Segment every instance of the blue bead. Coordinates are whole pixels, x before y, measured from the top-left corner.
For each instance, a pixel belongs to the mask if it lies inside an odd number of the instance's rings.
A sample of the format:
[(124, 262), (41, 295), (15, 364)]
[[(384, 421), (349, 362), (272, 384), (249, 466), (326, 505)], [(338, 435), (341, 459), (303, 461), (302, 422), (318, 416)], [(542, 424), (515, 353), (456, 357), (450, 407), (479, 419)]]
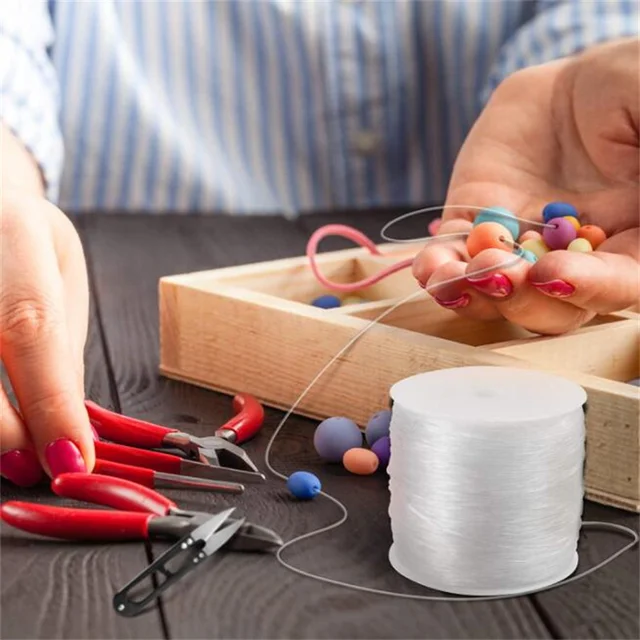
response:
[(502, 207), (492, 207), (489, 209), (485, 209), (478, 214), (474, 220), (473, 226), (477, 226), (482, 223), (487, 222), (495, 222), (500, 224), (509, 230), (514, 240), (518, 239), (520, 229), (519, 222), (515, 218), (514, 214), (508, 210)]
[(365, 429), (365, 436), (367, 443), (370, 447), (381, 438), (389, 435), (391, 416), (391, 411), (387, 410), (383, 410), (373, 415), (369, 421)]
[(371, 449), (375, 453), (379, 460), (379, 464), (381, 468), (387, 467), (389, 462), (391, 453), (390, 446), (390, 439), (388, 436), (384, 436), (375, 442)]
[(518, 255), (525, 260), (531, 263), (536, 263), (538, 259), (536, 255), (532, 252), (524, 249), (518, 248), (516, 251), (517, 255)]
[(328, 462), (333, 462), (337, 463), (341, 462), (344, 455), (349, 449), (362, 447), (362, 433), (355, 422), (345, 417), (333, 417), (325, 420), (319, 424), (314, 433), (314, 447), (321, 458)]
[(629, 379), (628, 384), (640, 387), (640, 378), (636, 378), (634, 379), (630, 380)]
[(302, 471), (297, 471), (290, 476), (287, 480), (287, 486), (290, 492), (297, 498), (303, 500), (309, 500), (315, 497), (321, 490), (321, 484), (318, 478), (313, 473)]
[(338, 297), (333, 295), (328, 294), (320, 296), (313, 300), (311, 304), (316, 307), (327, 309), (336, 308), (341, 306), (341, 301)]
[(548, 222), (553, 219), (556, 218), (568, 216), (578, 218), (579, 216), (578, 212), (574, 206), (568, 203), (558, 202), (547, 203), (542, 212), (544, 222)]

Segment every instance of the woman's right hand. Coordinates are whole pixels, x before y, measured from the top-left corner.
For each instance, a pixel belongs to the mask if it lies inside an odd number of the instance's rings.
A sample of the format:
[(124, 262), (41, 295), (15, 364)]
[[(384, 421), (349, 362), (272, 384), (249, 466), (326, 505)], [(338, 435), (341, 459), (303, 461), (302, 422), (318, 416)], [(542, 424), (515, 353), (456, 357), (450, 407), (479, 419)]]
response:
[(29, 487), (43, 478), (43, 469), (51, 478), (63, 472), (92, 470), (95, 456), (91, 428), (84, 404), (84, 350), (88, 326), (88, 278), (81, 241), (70, 220), (57, 208), (42, 197), (19, 190), (3, 189), (0, 219), (0, 356), (17, 400), (16, 408), (11, 404), (5, 388), (0, 388), (0, 474), (16, 484)]

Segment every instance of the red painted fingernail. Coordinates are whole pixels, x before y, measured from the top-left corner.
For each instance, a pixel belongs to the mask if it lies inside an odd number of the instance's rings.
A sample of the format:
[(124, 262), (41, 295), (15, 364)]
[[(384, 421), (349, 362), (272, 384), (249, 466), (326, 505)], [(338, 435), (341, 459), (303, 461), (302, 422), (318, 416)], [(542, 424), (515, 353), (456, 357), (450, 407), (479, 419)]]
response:
[(470, 296), (466, 293), (456, 299), (451, 301), (447, 301), (434, 297), (437, 303), (443, 307), (449, 309), (458, 309), (466, 307), (470, 301)]
[(52, 476), (55, 477), (63, 473), (74, 472), (86, 472), (86, 466), (83, 458), (78, 448), (74, 443), (67, 439), (59, 439), (47, 445), (45, 452), (45, 456), (51, 472)]
[(513, 286), (509, 278), (502, 274), (491, 274), (491, 275), (477, 279), (467, 278), (467, 281), (477, 289), (483, 293), (493, 297), (502, 298), (508, 296), (513, 291)]
[(4, 453), (0, 458), (0, 474), (15, 484), (22, 487), (28, 487), (37, 484), (41, 479), (43, 475), (43, 471), (35, 453), (29, 450), (12, 450)]
[(575, 287), (563, 280), (558, 279), (543, 283), (531, 283), (535, 288), (548, 295), (555, 297), (567, 297), (571, 295), (575, 292)]

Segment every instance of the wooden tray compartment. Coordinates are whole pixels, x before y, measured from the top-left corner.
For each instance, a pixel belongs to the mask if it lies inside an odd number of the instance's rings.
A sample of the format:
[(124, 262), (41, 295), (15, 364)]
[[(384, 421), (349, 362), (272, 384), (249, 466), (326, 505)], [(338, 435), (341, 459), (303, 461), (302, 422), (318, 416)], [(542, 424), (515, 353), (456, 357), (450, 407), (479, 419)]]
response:
[[(319, 381), (297, 408), (299, 413), (319, 419), (334, 415), (347, 415), (362, 425), (372, 413), (388, 405), (388, 388), (399, 379), (424, 371), (460, 366), (486, 365), (544, 369), (567, 377), (582, 385), (588, 393), (586, 485), (587, 496), (596, 501), (640, 512), (639, 390), (623, 381), (639, 376), (639, 316), (630, 313), (605, 316), (571, 334), (559, 337), (538, 337), (506, 322), (481, 323), (461, 318), (424, 296), (402, 305), (364, 335)], [(367, 290), (368, 302), (329, 310), (317, 309), (308, 302), (325, 291), (312, 274), (306, 258), (291, 259), (161, 278), (159, 286), (161, 351), (160, 370), (166, 376), (228, 393), (251, 392), (267, 405), (288, 409), (320, 370), (347, 342), (368, 326), (371, 320), (416, 288), (408, 269)], [(355, 282), (416, 249), (382, 246), (385, 256), (372, 256), (360, 248), (318, 255), (319, 268), (334, 281)]]

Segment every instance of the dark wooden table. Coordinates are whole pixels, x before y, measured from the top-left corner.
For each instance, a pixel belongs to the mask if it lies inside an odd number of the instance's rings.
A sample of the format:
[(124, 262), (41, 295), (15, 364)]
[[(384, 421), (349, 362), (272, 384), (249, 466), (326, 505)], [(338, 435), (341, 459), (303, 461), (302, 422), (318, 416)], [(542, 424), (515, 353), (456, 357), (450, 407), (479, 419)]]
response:
[[(617, 638), (639, 638), (638, 551), (632, 551), (582, 582), (540, 595), (486, 603), (429, 603), (362, 594), (302, 578), (279, 566), (272, 557), (228, 554), (165, 595), (158, 607), (135, 619), (117, 617), (110, 604), (113, 594), (167, 546), (163, 545), (62, 543), (26, 535), (2, 525), (1, 545), (1, 638), (17, 638)], [(375, 236), (391, 213), (372, 214), (313, 216), (292, 223), (279, 218), (166, 217), (106, 215), (81, 216), (77, 220), (89, 264), (92, 295), (91, 322), (86, 357), (87, 396), (101, 404), (136, 417), (168, 424), (174, 421), (193, 420), (194, 433), (205, 430), (197, 422), (221, 422), (231, 415), (230, 398), (158, 376), (157, 282), (160, 276), (301, 254), (311, 230), (330, 221), (344, 221)], [(416, 594), (422, 591), (395, 574), (387, 562), (390, 534), (387, 514), (388, 496), (384, 475), (358, 479), (339, 469), (318, 464), (312, 448), (313, 421), (293, 417), (274, 451), (276, 463), (288, 473), (300, 467), (317, 471), (326, 488), (349, 506), (351, 517), (340, 530), (293, 549), (287, 558), (298, 566), (337, 579)], [(300, 504), (290, 499), (282, 483), (271, 478), (267, 487), (253, 487), (237, 498), (186, 492), (171, 493), (182, 507), (206, 510), (234, 503), (243, 514), (282, 533), (285, 540), (333, 521), (338, 509), (323, 500)], [(593, 565), (619, 547), (625, 540), (609, 534), (586, 533), (580, 541), (581, 567)], [(638, 527), (635, 515), (585, 502), (585, 519), (599, 519)], [(264, 447), (281, 414), (268, 409), (264, 432), (246, 449), (261, 466)], [(21, 491), (3, 481), (1, 499), (19, 498), (56, 503), (48, 489)], [(408, 234), (423, 233), (424, 219), (404, 226)], [(346, 245), (327, 242), (323, 249)]]

